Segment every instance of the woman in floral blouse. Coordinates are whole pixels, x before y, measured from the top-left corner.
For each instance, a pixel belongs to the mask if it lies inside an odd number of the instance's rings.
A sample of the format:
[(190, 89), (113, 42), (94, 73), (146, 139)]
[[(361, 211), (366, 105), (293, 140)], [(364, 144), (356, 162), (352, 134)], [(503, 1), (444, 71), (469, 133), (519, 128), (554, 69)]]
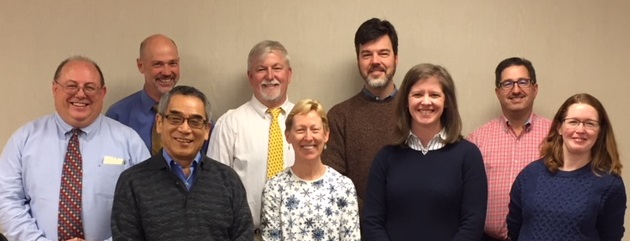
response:
[(360, 240), (360, 232), (356, 191), (351, 180), (326, 165), (322, 164), (321, 155), (329, 136), (328, 120), (321, 104), (315, 100), (306, 99), (301, 101), (292, 109), (287, 118), (285, 135), (295, 152), (295, 162), (293, 166), (286, 169), (267, 182), (263, 191), (261, 228), (263, 240), (269, 241), (282, 240), (327, 240)]

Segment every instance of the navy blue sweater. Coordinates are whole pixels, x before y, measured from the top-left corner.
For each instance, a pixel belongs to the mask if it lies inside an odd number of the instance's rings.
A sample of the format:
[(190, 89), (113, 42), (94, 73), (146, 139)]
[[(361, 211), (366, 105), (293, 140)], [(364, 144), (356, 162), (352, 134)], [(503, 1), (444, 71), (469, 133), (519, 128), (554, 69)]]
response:
[(364, 240), (373, 241), (427, 240), (436, 241), (466, 240), (473, 241), (481, 239), (485, 222), (487, 199), (487, 180), (481, 153), (475, 145), (465, 140), (450, 144), (438, 150), (430, 151), (425, 155), (413, 149), (394, 146), (386, 146), (378, 153), (373, 162), (368, 179), (364, 224), (362, 228)]
[(623, 237), (624, 229), (623, 225), (626, 206), (626, 197), (624, 184), (620, 176), (604, 174), (595, 175), (589, 164), (577, 170), (568, 172), (560, 171), (554, 174), (547, 169), (542, 160), (538, 160), (528, 165), (517, 177), (511, 191), (511, 198), (507, 220), (508, 233), (512, 241), (520, 240), (524, 241), (535, 240), (553, 241), (557, 240), (586, 241), (619, 241)]

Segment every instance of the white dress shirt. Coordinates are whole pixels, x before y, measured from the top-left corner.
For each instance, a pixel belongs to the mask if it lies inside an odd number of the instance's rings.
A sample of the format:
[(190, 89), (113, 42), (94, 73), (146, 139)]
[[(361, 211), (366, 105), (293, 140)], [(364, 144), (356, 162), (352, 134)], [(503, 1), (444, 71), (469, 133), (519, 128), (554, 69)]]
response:
[[(272, 119), (271, 114), (265, 112), (269, 109), (252, 95), (252, 99), (236, 109), (230, 110), (218, 119), (212, 132), (207, 155), (211, 158), (232, 167), (238, 174), (246, 189), (248, 203), (251, 210), (255, 228), (260, 227), (262, 193), (267, 177), (267, 165), (269, 130)], [(285, 131), (285, 121), (294, 104), (287, 100), (279, 107), (283, 109), (279, 117), (280, 130)], [(294, 162), (294, 152), (284, 138), (284, 168), (292, 166)]]

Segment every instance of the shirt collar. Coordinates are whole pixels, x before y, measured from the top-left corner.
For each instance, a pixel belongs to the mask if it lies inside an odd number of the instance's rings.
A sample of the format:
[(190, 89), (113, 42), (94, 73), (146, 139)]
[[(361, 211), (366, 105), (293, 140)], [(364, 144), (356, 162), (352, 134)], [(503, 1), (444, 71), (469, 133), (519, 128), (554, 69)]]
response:
[[(263, 104), (254, 96), (253, 95), (250, 101), (255, 111), (260, 117), (264, 119), (267, 115), (267, 110), (270, 109)], [(279, 106), (282, 110), (281, 114), (285, 114), (289, 111), (290, 103), (287, 98), (283, 104)]]
[(423, 155), (425, 155), (430, 151), (434, 151), (439, 149), (445, 146), (444, 141), (446, 138), (446, 130), (445, 132), (443, 127), (429, 142), (429, 143), (426, 147), (422, 145), (422, 143), (418, 137), (410, 131), (409, 130), (409, 135), (407, 138), (407, 146), (410, 146), (408, 147), (417, 151), (421, 151)]
[[(536, 116), (532, 113), (526, 122), (525, 123), (524, 127), (525, 125), (524, 131), (527, 132), (531, 131), (534, 120), (535, 117), (536, 119)], [(499, 118), (501, 119), (501, 123), (503, 123), (504, 130), (507, 132), (513, 128), (509, 121), (505, 116), (506, 115), (503, 115)]]
[(147, 112), (147, 113), (151, 111), (152, 111), (153, 106), (154, 106), (159, 103), (155, 101), (148, 95), (148, 94), (143, 88), (140, 92), (140, 101), (141, 109)]
[[(162, 149), (162, 154), (165, 160), (168, 167), (170, 168), (171, 161), (175, 161), (173, 159), (168, 153), (165, 149)], [(200, 166), (199, 164), (201, 161), (201, 155), (199, 151), (194, 158), (193, 160), (193, 164), (194, 162), (197, 168), (198, 167)]]
[[(59, 114), (60, 113), (55, 112), (54, 119), (57, 126), (58, 134), (61, 137), (71, 132), (71, 130), (75, 128), (69, 124), (64, 121)], [(85, 127), (81, 128), (80, 128), (84, 134), (85, 133), (88, 138), (92, 136), (97, 132), (103, 117), (100, 113), (95, 120), (89, 125)]]
[(382, 99), (379, 97), (374, 95), (364, 86), (362, 89), (362, 93), (371, 100), (376, 101), (383, 101), (388, 100), (395, 97), (398, 92), (398, 90), (394, 84), (394, 91), (388, 96)]

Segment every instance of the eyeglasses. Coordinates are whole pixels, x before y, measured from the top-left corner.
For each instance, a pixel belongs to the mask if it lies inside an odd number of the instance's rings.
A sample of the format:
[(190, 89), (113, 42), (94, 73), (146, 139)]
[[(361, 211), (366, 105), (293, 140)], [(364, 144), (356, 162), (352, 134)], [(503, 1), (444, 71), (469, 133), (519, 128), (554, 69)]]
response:
[(565, 126), (566, 124), (567, 126), (576, 129), (581, 123), (585, 129), (592, 130), (596, 130), (600, 126), (598, 122), (593, 120), (587, 120), (581, 121), (577, 119), (573, 118), (568, 118), (564, 119)]
[(532, 80), (530, 79), (520, 79), (516, 80), (507, 80), (499, 83), (497, 87), (502, 89), (505, 90), (511, 90), (516, 85), (518, 85), (519, 88), (529, 88), (532, 84)]
[(94, 84), (86, 84), (82, 87), (73, 82), (71, 82), (68, 84), (64, 85), (60, 83), (56, 80), (53, 82), (59, 85), (60, 85), (66, 94), (73, 95), (77, 93), (78, 93), (79, 89), (82, 89), (85, 94), (85, 95), (92, 96), (98, 93), (102, 87), (98, 87)]
[(207, 121), (201, 117), (195, 116), (187, 118), (182, 116), (183, 115), (175, 114), (168, 114), (163, 116), (167, 121), (169, 124), (178, 126), (183, 124), (185, 120), (186, 121), (187, 121), (189, 126), (192, 128), (198, 129), (202, 129), (207, 123)]

